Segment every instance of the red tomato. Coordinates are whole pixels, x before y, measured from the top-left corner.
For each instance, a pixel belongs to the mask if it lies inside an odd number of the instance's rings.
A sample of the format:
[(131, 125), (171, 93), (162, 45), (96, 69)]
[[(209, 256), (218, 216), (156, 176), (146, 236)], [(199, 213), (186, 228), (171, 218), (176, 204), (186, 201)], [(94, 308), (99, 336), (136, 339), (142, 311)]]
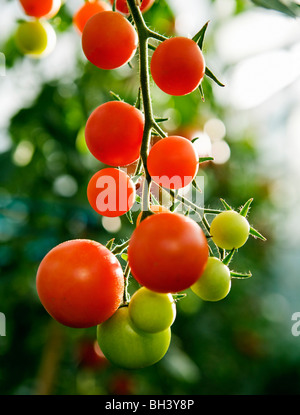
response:
[(179, 136), (170, 136), (159, 140), (151, 149), (147, 161), (147, 165), (149, 173), (154, 181), (158, 184), (169, 189), (178, 189), (187, 186), (194, 178), (198, 170), (198, 155), (193, 145), (189, 140)]
[(80, 239), (63, 242), (55, 247), (43, 258), (37, 271), (36, 284), (38, 294), (41, 302), (49, 314), (60, 323), (67, 326), (77, 328), (85, 328), (95, 326), (111, 317), (121, 304), (124, 290), (124, 278), (122, 268), (116, 257), (104, 246), (95, 241)]
[(82, 45), (83, 51), (86, 57), (91, 63), (100, 68), (108, 70), (120, 67), (129, 62), (134, 55), (138, 44), (138, 37), (134, 28), (124, 16), (117, 12), (109, 11), (103, 11), (92, 16), (85, 25), (82, 35)]
[(86, 143), (91, 153), (101, 162), (113, 166), (125, 166), (131, 164), (139, 158), (140, 149), (142, 141), (144, 126), (144, 117), (141, 111), (130, 105), (124, 102), (118, 101), (111, 101), (101, 105), (94, 110), (87, 121), (85, 132)]
[[(116, 0), (116, 10), (124, 14), (128, 14), (129, 12), (126, 0)], [(156, 1), (154, 0), (142, 0), (142, 3), (140, 9), (143, 13), (147, 11), (153, 4)], [(110, 0), (110, 1), (112, 5), (114, 4), (114, 0)]]
[(175, 293), (186, 289), (196, 282), (201, 275), (208, 260), (208, 246), (206, 238), (203, 232), (197, 223), (191, 219), (183, 215), (175, 213), (161, 213), (149, 217), (142, 221), (139, 226), (135, 229), (130, 240), (128, 250), (128, 259), (132, 274), (138, 283), (153, 291), (164, 293)]
[(58, 12), (61, 6), (61, 0), (42, 0), (44, 1), (38, 0), (19, 0), (21, 5), (22, 5), (24, 12), (29, 16), (39, 18), (43, 17), (48, 18), (55, 16)]
[(191, 39), (183, 37), (175, 37), (163, 41), (155, 50), (151, 59), (151, 73), (154, 81), (159, 88), (166, 93), (171, 95), (178, 96), (189, 94), (197, 88), (203, 79), (205, 72), (205, 63), (203, 55), (198, 45)]
[(90, 204), (95, 211), (101, 215), (111, 217), (121, 216), (130, 210), (135, 201), (135, 185), (127, 174), (123, 171), (113, 168), (105, 168), (94, 174), (89, 183), (87, 189), (87, 195)]
[(73, 23), (74, 25), (80, 33), (82, 33), (85, 25), (90, 18), (97, 13), (104, 11), (106, 11), (111, 10), (110, 6), (104, 1), (99, 0), (101, 1), (95, 0), (97, 1), (88, 1), (83, 4), (77, 11), (74, 15), (73, 18)]

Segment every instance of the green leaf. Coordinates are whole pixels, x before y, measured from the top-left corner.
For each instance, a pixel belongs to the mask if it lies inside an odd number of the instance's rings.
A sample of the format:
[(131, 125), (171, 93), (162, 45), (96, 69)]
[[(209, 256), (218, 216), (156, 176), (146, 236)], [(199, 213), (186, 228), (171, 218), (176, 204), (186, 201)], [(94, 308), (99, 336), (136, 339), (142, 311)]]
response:
[(143, 173), (140, 173), (132, 177), (131, 178), (132, 181), (135, 185), (136, 183), (139, 179), (142, 175), (143, 177)]
[(115, 99), (119, 101), (123, 101), (119, 95), (112, 91), (110, 91), (110, 93)]
[(220, 86), (223, 87), (225, 87), (225, 85), (220, 81), (218, 79), (207, 66), (205, 69), (205, 72), (206, 76), (207, 76)]
[(126, 216), (130, 223), (133, 224), (133, 222), (132, 213), (130, 209), (127, 213), (126, 211)]
[(291, 0), (283, 2), (279, 0), (252, 0), (253, 3), (258, 6), (268, 9), (274, 10), (294, 18), (300, 15), (300, 5)]
[(178, 294), (172, 294), (172, 296), (175, 302), (182, 299), (186, 297), (188, 295), (185, 293), (182, 293)]
[(231, 278), (238, 279), (246, 279), (252, 277), (252, 273), (250, 271), (247, 273), (242, 273), (231, 271), (230, 272)]
[(266, 238), (262, 235), (255, 229), (252, 227), (250, 227), (250, 232), (249, 232), (251, 236), (253, 236), (255, 238), (262, 239), (260, 240), (266, 241)]
[(169, 120), (169, 118), (157, 117), (155, 118), (155, 122), (160, 123), (165, 122)]
[(128, 254), (124, 253), (122, 253), (121, 256), (122, 259), (126, 261), (128, 261)]
[(114, 241), (115, 241), (115, 238), (113, 238), (107, 242), (106, 247), (107, 248), (110, 250), (112, 249)]
[(191, 39), (196, 42), (200, 48), (201, 50), (203, 46), (203, 43), (206, 30), (208, 26), (209, 21), (204, 24), (204, 25), (200, 30), (200, 31), (196, 33), (197, 34)]
[(236, 251), (236, 249), (232, 249), (225, 257), (222, 261), (222, 262), (224, 265), (228, 265), (231, 261)]
[(211, 161), (215, 159), (212, 157), (202, 157), (198, 159), (198, 162), (201, 163), (208, 161)]
[(142, 103), (141, 94), (141, 88), (139, 87), (137, 98), (136, 102), (135, 103), (135, 108), (139, 109), (140, 111), (141, 107), (141, 101)]
[(193, 179), (192, 184), (193, 187), (201, 193), (202, 193), (202, 190), (198, 185), (195, 179)]
[(250, 207), (251, 204), (253, 200), (253, 198), (249, 199), (241, 209), (239, 213), (241, 214), (239, 215), (246, 217), (248, 214)]
[(194, 138), (190, 141), (193, 143), (201, 137), (195, 137), (197, 138)]
[(220, 200), (227, 211), (228, 210), (233, 210), (225, 200), (221, 198)]
[(205, 100), (203, 88), (201, 83), (198, 88), (200, 92), (202, 101), (205, 102)]

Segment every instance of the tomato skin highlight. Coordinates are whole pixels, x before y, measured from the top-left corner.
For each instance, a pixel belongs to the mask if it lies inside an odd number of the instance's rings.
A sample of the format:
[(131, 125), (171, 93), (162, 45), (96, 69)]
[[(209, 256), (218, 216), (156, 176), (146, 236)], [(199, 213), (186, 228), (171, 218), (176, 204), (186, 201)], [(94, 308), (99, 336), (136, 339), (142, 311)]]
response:
[(190, 287), (202, 274), (208, 258), (208, 246), (206, 238), (203, 232), (197, 223), (191, 219), (183, 215), (175, 213), (162, 213), (145, 218), (134, 231), (131, 237), (128, 248), (128, 259), (132, 274), (138, 282), (150, 290), (162, 293), (174, 293), (182, 291)]
[(138, 37), (134, 28), (123, 15), (117, 12), (109, 11), (103, 11), (92, 16), (85, 25), (82, 35), (82, 48), (86, 57), (91, 63), (99, 68), (107, 70), (115, 69), (124, 65), (132, 59), (136, 51), (138, 43)]
[(118, 101), (109, 101), (99, 106), (93, 111), (88, 119), (85, 130), (85, 135), (86, 143), (91, 153), (100, 161), (105, 164), (112, 166), (126, 166), (136, 161), (139, 157), (143, 134), (144, 126), (144, 116), (142, 112), (136, 108), (124, 102)]
[(124, 171), (113, 168), (106, 168), (95, 173), (89, 182), (87, 189), (87, 194), (89, 202), (93, 209), (101, 215), (108, 217), (117, 217), (129, 212), (135, 201), (135, 188), (134, 184), (128, 175)]
[(205, 61), (201, 50), (197, 44), (191, 39), (183, 37), (174, 37), (161, 42), (154, 52), (151, 61), (151, 74), (156, 85), (164, 92), (170, 95), (177, 96), (187, 95), (195, 90), (200, 85), (205, 73)]
[(159, 140), (151, 149), (147, 161), (147, 165), (149, 173), (153, 180), (158, 184), (169, 189), (177, 189), (185, 187), (193, 180), (197, 173), (198, 169), (198, 155), (192, 143), (186, 138), (179, 136), (170, 136)]
[(147, 367), (154, 364), (163, 358), (169, 347), (171, 339), (171, 332), (170, 328), (157, 333), (148, 333), (138, 330), (132, 325), (128, 312), (128, 307), (120, 307), (112, 317), (97, 327), (97, 339), (102, 352), (109, 361), (118, 366), (127, 369), (137, 369)]
[(122, 268), (118, 260), (106, 247), (95, 241), (79, 239), (64, 242), (56, 246), (44, 257), (39, 266), (36, 278), (36, 287), (41, 303), (50, 315), (61, 324), (75, 328), (85, 328), (95, 326), (108, 319), (117, 309), (122, 302), (124, 287), (124, 278)]
[(85, 26), (85, 25), (90, 18), (96, 14), (103, 11), (107, 11), (111, 10), (110, 6), (104, 1), (99, 0), (101, 1), (88, 1), (83, 4), (77, 11), (74, 15), (73, 18), (73, 23), (76, 28), (81, 35)]

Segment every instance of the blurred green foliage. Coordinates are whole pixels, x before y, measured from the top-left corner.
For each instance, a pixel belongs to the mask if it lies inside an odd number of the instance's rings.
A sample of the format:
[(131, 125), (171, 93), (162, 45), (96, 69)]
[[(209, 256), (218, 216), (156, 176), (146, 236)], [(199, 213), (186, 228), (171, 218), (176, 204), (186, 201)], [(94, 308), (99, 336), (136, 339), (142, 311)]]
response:
[[(230, 160), (223, 165), (205, 164), (199, 173), (205, 177), (205, 205), (221, 209), (220, 197), (236, 209), (250, 198), (254, 198), (250, 216), (250, 223), (268, 238), (267, 244), (251, 238), (232, 261), (232, 268), (242, 272), (251, 270), (253, 277), (244, 281), (234, 280), (230, 296), (218, 303), (204, 303), (189, 290), (187, 297), (178, 302), (177, 318), (172, 328), (173, 337), (170, 349), (162, 361), (152, 367), (142, 370), (126, 371), (115, 367), (94, 355), (95, 328), (77, 330), (63, 327), (52, 321), (39, 302), (35, 287), (35, 276), (39, 263), (47, 252), (58, 243), (74, 238), (94, 239), (104, 244), (114, 236), (118, 243), (129, 237), (135, 227), (123, 216), (121, 230), (116, 234), (109, 233), (87, 203), (86, 186), (93, 173), (102, 166), (87, 151), (83, 137), (83, 129), (89, 113), (98, 105), (112, 99), (111, 90), (127, 102), (134, 103), (137, 95), (138, 85), (136, 74), (137, 61), (133, 60), (133, 69), (127, 68), (121, 71), (103, 71), (91, 66), (78, 52), (72, 79), (42, 80), (40, 91), (31, 103), (17, 112), (11, 119), (8, 128), (11, 146), (8, 150), (0, 153), (0, 311), (5, 313), (7, 321), (6, 337), (0, 337), (0, 394), (114, 394), (245, 394), (298, 393), (300, 384), (299, 357), (284, 351), (291, 340), (280, 335), (279, 325), (262, 316), (262, 302), (273, 292), (274, 276), (271, 265), (273, 237), (269, 216), (276, 208), (269, 198), (271, 183), (256, 167), (259, 155), (256, 147), (255, 132), (246, 131), (240, 140), (226, 136), (231, 152)], [(167, 108), (176, 118), (176, 126), (166, 123), (165, 128), (194, 131), (201, 129), (208, 118), (225, 119), (227, 109), (215, 102), (211, 81), (204, 79), (205, 103), (201, 101), (199, 91), (184, 97), (168, 97), (159, 93), (154, 86), (153, 105), (157, 116), (165, 116)], [(164, 0), (155, 4), (145, 17), (150, 26), (167, 35), (174, 34), (175, 15)], [(59, 37), (68, 31), (80, 50), (80, 39), (73, 29), (70, 11), (64, 6), (53, 22)], [(1, 47), (7, 59), (7, 71), (29, 59), (20, 55), (15, 47), (12, 34)], [(214, 48), (214, 38), (210, 32), (205, 49)], [(245, 3), (238, 1), (235, 12), (244, 12)], [(134, 291), (137, 285), (131, 280), (129, 289)]]

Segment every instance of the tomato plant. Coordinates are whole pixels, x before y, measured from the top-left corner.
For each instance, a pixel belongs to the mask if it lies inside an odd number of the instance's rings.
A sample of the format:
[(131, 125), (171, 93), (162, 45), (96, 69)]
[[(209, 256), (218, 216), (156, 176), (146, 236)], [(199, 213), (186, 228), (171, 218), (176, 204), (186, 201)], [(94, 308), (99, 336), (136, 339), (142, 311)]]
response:
[(172, 294), (163, 294), (151, 291), (144, 287), (140, 287), (132, 296), (129, 303), (129, 315), (135, 327), (145, 332), (154, 333), (167, 329), (173, 324), (176, 316), (176, 306)]
[(138, 42), (138, 36), (133, 26), (129, 23), (127, 19), (117, 12), (111, 11), (103, 11), (92, 16), (85, 25), (82, 35), (82, 45), (83, 51), (87, 59), (93, 64), (99, 68), (108, 70), (120, 67), (130, 61), (135, 54)]
[(77, 11), (74, 15), (73, 18), (73, 23), (76, 28), (81, 35), (85, 26), (85, 25), (90, 18), (96, 14), (101, 12), (104, 11), (108, 11), (111, 9), (109, 5), (105, 1), (99, 0), (95, 0), (97, 1), (86, 1)]
[[(252, 199), (245, 203), (239, 211), (235, 211), (222, 198), (223, 209), (206, 208), (195, 203), (180, 190), (188, 187), (199, 193), (196, 181), (199, 163), (213, 159), (209, 157), (199, 158), (192, 142), (182, 136), (168, 135), (161, 126), (163, 117), (155, 116), (152, 104), (150, 73), (158, 87), (167, 94), (181, 97), (199, 89), (202, 101), (204, 97), (202, 82), (205, 75), (220, 86), (224, 86), (207, 66), (202, 50), (207, 24), (191, 39), (183, 36), (166, 37), (147, 26), (142, 13), (152, 6), (153, 1), (119, 0), (112, 2), (116, 10), (104, 10), (94, 14), (96, 7), (106, 7), (100, 2), (88, 2), (73, 16), (74, 23), (82, 33), (82, 48), (87, 60), (97, 67), (106, 70), (119, 68), (130, 61), (138, 47), (138, 62), (139, 82), (135, 104), (129, 104), (113, 93), (114, 100), (100, 103), (87, 118), (84, 135), (88, 150), (100, 162), (106, 165), (93, 175), (87, 186), (87, 198), (92, 208), (101, 215), (111, 217), (125, 215), (134, 226), (132, 212), (134, 203), (141, 208), (131, 237), (119, 244), (113, 238), (104, 246), (97, 242), (88, 240), (67, 241), (52, 249), (41, 262), (37, 274), (37, 289), (41, 302), (52, 317), (61, 323), (71, 327), (86, 327), (97, 326), (97, 341), (106, 358), (114, 364), (126, 368), (142, 368), (156, 363), (167, 353), (171, 339), (171, 328), (176, 316), (175, 300), (185, 296), (189, 288), (206, 301), (219, 301), (230, 292), (232, 278), (247, 278), (252, 275), (231, 271), (229, 265), (237, 250), (244, 245), (250, 235), (264, 240), (263, 236), (250, 225), (247, 218)], [(131, 276), (140, 286), (130, 297), (128, 287)], [(164, 204), (155, 198), (163, 192), (168, 194), (170, 203)], [(131, 172), (127, 174), (119, 168), (130, 165)], [(156, 143), (151, 147), (152, 135), (158, 136)], [(122, 256), (124, 267), (117, 259), (118, 254)], [(207, 215), (215, 215), (210, 225)]]
[(36, 0), (19, 0), (22, 7), (24, 11), (27, 15), (32, 17), (41, 18), (41, 17), (50, 19), (51, 18), (55, 16), (58, 12), (61, 6), (61, 0), (42, 0), (44, 1)]
[(144, 125), (144, 117), (141, 111), (134, 107), (124, 102), (116, 101), (111, 101), (101, 105), (94, 110), (88, 119), (85, 130), (85, 135), (86, 143), (91, 153), (100, 161), (111, 166), (125, 166), (134, 162), (138, 159), (142, 141)]
[(136, 329), (131, 322), (128, 312), (128, 307), (122, 307), (117, 310), (112, 317), (101, 324), (97, 328), (97, 337), (100, 348), (108, 359), (114, 364), (123, 368), (132, 369), (143, 368), (152, 365), (162, 359), (169, 347), (171, 338), (171, 333), (170, 328), (156, 333), (149, 333)]
[(163, 293), (175, 293), (187, 289), (199, 278), (202, 273), (208, 258), (208, 246), (206, 238), (203, 232), (197, 223), (191, 219), (180, 214), (174, 213), (161, 213), (145, 219), (134, 231), (131, 237), (128, 248), (128, 259), (132, 274), (139, 283), (151, 290)]
[(89, 240), (71, 240), (62, 243), (53, 248), (44, 258), (38, 268), (36, 280), (37, 291), (41, 302), (50, 315), (61, 324), (75, 328), (83, 328), (95, 326), (110, 317), (117, 309), (121, 303), (124, 289), (124, 280), (122, 268), (116, 257), (105, 247), (99, 243)]
[(123, 171), (113, 168), (105, 168), (95, 173), (89, 182), (87, 189), (87, 195), (90, 204), (95, 211), (101, 215), (111, 217), (121, 216), (130, 210), (135, 200), (135, 187), (129, 176)]
[(203, 78), (205, 73), (205, 61), (201, 50), (193, 39), (182, 37), (175, 37), (163, 41), (156, 49), (153, 54), (151, 61), (151, 73), (154, 81), (161, 90), (168, 94), (176, 96), (186, 95), (196, 90)]
[(230, 290), (231, 286), (231, 277), (229, 268), (224, 264), (216, 257), (209, 257), (204, 271), (199, 279), (191, 287), (192, 291), (196, 294), (202, 299), (208, 301), (218, 301), (226, 297)]
[(19, 50), (24, 54), (34, 58), (38, 58), (46, 56), (52, 51), (56, 43), (56, 35), (54, 30), (52, 26), (46, 21), (35, 20), (33, 21), (28, 21), (20, 23), (17, 29), (15, 36), (16, 44)]
[(191, 183), (198, 171), (198, 158), (197, 153), (193, 145), (188, 139), (178, 136), (170, 136), (157, 142), (151, 149), (148, 156), (147, 163), (149, 173), (154, 181), (161, 186), (170, 189), (178, 189), (186, 186)]

